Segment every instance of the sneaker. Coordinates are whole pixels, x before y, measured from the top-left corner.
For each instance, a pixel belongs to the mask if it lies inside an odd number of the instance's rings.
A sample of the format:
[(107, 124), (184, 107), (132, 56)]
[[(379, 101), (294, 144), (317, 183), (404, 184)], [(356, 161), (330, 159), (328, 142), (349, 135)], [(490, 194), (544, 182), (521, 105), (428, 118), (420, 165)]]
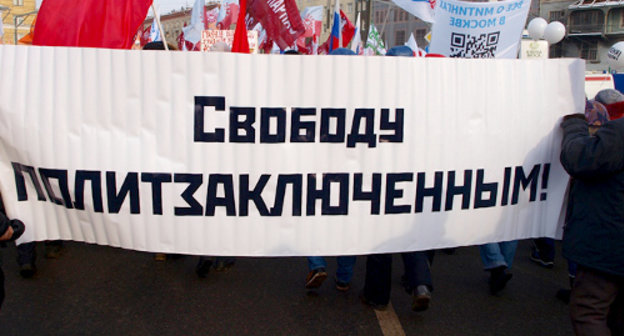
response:
[(33, 265), (35, 264), (24, 264), (20, 266), (20, 274), (22, 278), (32, 278), (36, 272), (36, 267)]
[(497, 294), (505, 288), (507, 282), (512, 278), (512, 274), (505, 273), (506, 266), (502, 266), (491, 270), (491, 275), (489, 281), (490, 292), (493, 296)]
[(335, 278), (335, 286), (337, 290), (343, 292), (347, 292), (350, 288), (350, 283), (346, 282), (342, 282)]
[(201, 278), (206, 278), (212, 265), (212, 261), (210, 260), (204, 260), (200, 259), (196, 267), (196, 274)]
[(313, 270), (308, 273), (306, 280), (305, 288), (310, 289), (319, 288), (327, 277), (328, 276), (324, 268), (320, 268), (320, 269)]
[(362, 303), (366, 305), (371, 307), (376, 310), (386, 310), (388, 305), (386, 304), (379, 304), (374, 302), (370, 300), (364, 295), (364, 291), (362, 290), (359, 295), (359, 297)]
[(157, 261), (163, 262), (166, 261), (167, 257), (168, 256), (164, 253), (156, 253), (154, 256), (154, 260)]
[(538, 249), (534, 247), (532, 252), (530, 256), (530, 260), (541, 266), (549, 269), (554, 267), (554, 262), (551, 260), (549, 260), (542, 258), (540, 254)]
[(431, 301), (431, 293), (426, 285), (419, 285), (416, 289), (413, 294), (412, 309), (414, 311), (423, 311), (428, 309)]

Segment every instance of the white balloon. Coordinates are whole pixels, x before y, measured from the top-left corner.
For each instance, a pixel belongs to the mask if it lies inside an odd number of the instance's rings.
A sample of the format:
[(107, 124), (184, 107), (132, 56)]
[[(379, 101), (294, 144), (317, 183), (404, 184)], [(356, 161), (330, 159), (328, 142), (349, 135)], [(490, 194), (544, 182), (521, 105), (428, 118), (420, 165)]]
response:
[(546, 20), (540, 17), (537, 17), (530, 21), (528, 27), (527, 25), (527, 30), (529, 34), (529, 35), (533, 40), (537, 40), (541, 39), (544, 35), (545, 30), (548, 24)]
[(624, 42), (617, 42), (608, 50), (607, 55), (607, 60), (610, 66), (615, 69), (624, 69)]
[(564, 37), (566, 32), (565, 27), (561, 22), (557, 21), (552, 21), (554, 22), (549, 23), (546, 28), (544, 32), (544, 39), (548, 41), (550, 45), (560, 42)]

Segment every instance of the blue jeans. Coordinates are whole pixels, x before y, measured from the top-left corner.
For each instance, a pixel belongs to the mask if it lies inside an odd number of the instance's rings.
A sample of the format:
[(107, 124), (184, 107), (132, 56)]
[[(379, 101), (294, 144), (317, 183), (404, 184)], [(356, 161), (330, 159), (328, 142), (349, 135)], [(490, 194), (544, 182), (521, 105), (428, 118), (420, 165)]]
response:
[[(336, 273), (336, 280), (340, 282), (346, 283), (350, 283), (351, 279), (353, 275), (353, 270), (356, 260), (356, 256), (338, 256), (337, 261), (338, 267)], [(308, 261), (309, 269), (314, 270), (322, 268), (327, 268), (327, 264), (324, 257), (307, 257)]]
[(485, 270), (489, 270), (497, 267), (504, 266), (507, 268), (511, 268), (518, 243), (518, 241), (506, 241), (508, 242), (491, 243), (485, 244), (480, 246), (480, 254)]

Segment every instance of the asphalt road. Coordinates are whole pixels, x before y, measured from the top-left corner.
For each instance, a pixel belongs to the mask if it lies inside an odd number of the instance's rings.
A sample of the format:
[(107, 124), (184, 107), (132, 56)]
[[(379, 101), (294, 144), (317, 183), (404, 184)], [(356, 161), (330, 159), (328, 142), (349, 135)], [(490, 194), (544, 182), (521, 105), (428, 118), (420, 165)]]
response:
[[(227, 272), (211, 272), (206, 279), (199, 279), (193, 271), (198, 257), (186, 256), (161, 262), (154, 261), (152, 254), (66, 241), (64, 254), (58, 259), (44, 259), (44, 244), (38, 244), (37, 274), (31, 279), (22, 279), (15, 261), (16, 253), (14, 245), (3, 249), (3, 267), (6, 277), (7, 298), (0, 314), (0, 335), (384, 335), (376, 312), (359, 301), (358, 294), (363, 285), (365, 257), (358, 257), (352, 288), (347, 294), (336, 291), (330, 277), (317, 292), (306, 292), (303, 286), (308, 267), (305, 258), (238, 258), (235, 266)], [(391, 304), (398, 319), (389, 330), (385, 324), (386, 335), (403, 330), (406, 335), (572, 335), (567, 306), (555, 298), (556, 291), (568, 285), (566, 262), (558, 255), (553, 269), (543, 269), (529, 261), (530, 241), (523, 241), (519, 246), (512, 272), (513, 278), (500, 296), (488, 294), (487, 273), (482, 270), (477, 247), (458, 248), (453, 256), (438, 252), (433, 263), (434, 290), (432, 305), (428, 311), (417, 313), (410, 311), (411, 299), (399, 285), (402, 263), (398, 255), (394, 260)], [(335, 272), (335, 258), (328, 258), (330, 276)]]

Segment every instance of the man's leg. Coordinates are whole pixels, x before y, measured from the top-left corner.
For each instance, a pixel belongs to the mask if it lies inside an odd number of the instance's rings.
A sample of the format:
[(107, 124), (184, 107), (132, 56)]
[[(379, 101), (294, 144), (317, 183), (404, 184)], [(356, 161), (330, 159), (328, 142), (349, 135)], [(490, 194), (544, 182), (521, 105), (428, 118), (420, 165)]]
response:
[(607, 323), (610, 307), (616, 298), (618, 293), (618, 287), (615, 277), (598, 271), (583, 267), (579, 265), (570, 298), (570, 315), (575, 333), (578, 335), (610, 335), (610, 331)]
[[(500, 292), (505, 287), (507, 282), (511, 279), (512, 275), (510, 274), (506, 274), (505, 271), (508, 267), (506, 260), (506, 256), (503, 254), (503, 250), (512, 246), (506, 246), (499, 243), (488, 243), (480, 246), (480, 253), (485, 270), (490, 272), (489, 285), (490, 289), (490, 293), (494, 295)], [(511, 256), (511, 260), (513, 260), (513, 256)]]
[(374, 254), (367, 257), (365, 281), (362, 299), (367, 303), (380, 308), (387, 305), (390, 299), (391, 281), (392, 258), (392, 254)]
[(309, 269), (310, 270), (306, 278), (305, 288), (312, 289), (320, 287), (324, 281), (327, 277), (326, 269), (327, 265), (324, 257), (315, 256), (313, 257), (307, 257)]
[(36, 242), (30, 242), (17, 245), (17, 261), (20, 268), (20, 275), (24, 278), (29, 278), (33, 277), (36, 272), (35, 262), (36, 260)]

